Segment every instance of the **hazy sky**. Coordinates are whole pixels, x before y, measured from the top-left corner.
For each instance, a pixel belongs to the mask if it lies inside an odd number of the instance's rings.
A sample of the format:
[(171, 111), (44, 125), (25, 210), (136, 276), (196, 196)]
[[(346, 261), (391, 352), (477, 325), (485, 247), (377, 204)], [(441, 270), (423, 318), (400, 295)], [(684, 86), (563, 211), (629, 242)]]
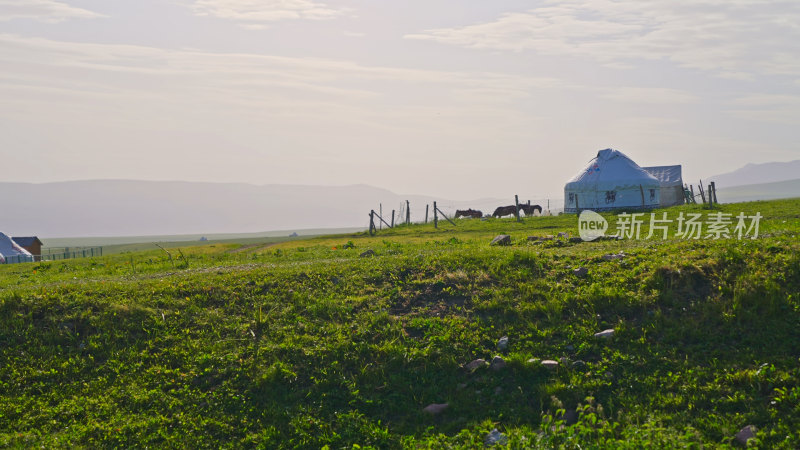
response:
[(395, 2), (370, 0), (0, 0), (0, 152), (4, 181), (48, 181), (109, 178), (296, 184), (371, 184), (404, 194), (426, 194), (459, 200), (486, 196), (536, 198), (563, 193), (563, 184), (603, 147), (618, 148), (642, 165), (683, 164), (686, 181), (732, 170), (747, 163), (800, 159), (800, 1), (701, 0), (605, 1), (404, 0)]

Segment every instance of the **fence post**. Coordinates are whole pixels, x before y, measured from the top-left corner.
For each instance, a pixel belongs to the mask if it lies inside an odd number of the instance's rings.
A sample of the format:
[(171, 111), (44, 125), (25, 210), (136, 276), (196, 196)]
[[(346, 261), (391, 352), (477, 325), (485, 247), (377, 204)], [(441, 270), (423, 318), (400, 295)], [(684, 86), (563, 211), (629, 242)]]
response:
[(517, 222), (521, 222), (519, 211), (519, 208), (518, 195), (515, 194), (515, 212), (516, 220)]
[(719, 203), (716, 194), (716, 188), (715, 183), (713, 180), (711, 183), (711, 189), (713, 193), (714, 202), (718, 204)]
[(369, 216), (370, 216), (369, 233), (371, 236), (374, 235), (375, 231), (374, 216), (374, 210), (371, 210)]
[(713, 197), (712, 184), (709, 184), (708, 187), (707, 191), (708, 193), (708, 200), (709, 208), (713, 208), (713, 202), (714, 204)]
[(393, 228), (395, 223), (395, 210), (392, 210), (392, 216), (390, 228)]
[(436, 201), (433, 202), (434, 222), (434, 227), (437, 228), (438, 228), (438, 216), (437, 212), (438, 210)]
[(705, 193), (704, 193), (702, 181), (701, 179), (700, 182), (698, 186), (699, 193), (700, 193), (703, 204), (705, 205), (706, 201)]
[(409, 225), (410, 223), (410, 204), (408, 200), (406, 200), (406, 225)]
[[(383, 214), (382, 209), (382, 203), (379, 203), (379, 215), (382, 219)], [(378, 225), (380, 230), (382, 230), (382, 225), (380, 222)]]
[(427, 204), (426, 205), (425, 220), (425, 224), (429, 223), (428, 222), (429, 206), (431, 205)]

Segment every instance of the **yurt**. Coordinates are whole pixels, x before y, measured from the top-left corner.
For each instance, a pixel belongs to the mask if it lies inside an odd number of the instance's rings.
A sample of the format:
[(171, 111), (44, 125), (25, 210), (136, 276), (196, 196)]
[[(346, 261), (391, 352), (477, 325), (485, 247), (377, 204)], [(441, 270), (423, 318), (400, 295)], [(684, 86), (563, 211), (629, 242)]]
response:
[(684, 186), (682, 178), (682, 170), (681, 165), (674, 165), (670, 166), (665, 166), (643, 167), (644, 170), (658, 179), (660, 184), (660, 208), (684, 204), (685, 200)]
[(34, 260), (34, 258), (32, 254), (20, 246), (4, 233), (0, 232), (0, 264), (5, 263), (11, 263), (30, 262)]
[(576, 213), (586, 209), (597, 211), (607, 211), (615, 209), (644, 210), (660, 207), (660, 181), (642, 168), (620, 151), (611, 148), (598, 151), (597, 156), (583, 169), (565, 185), (565, 213)]

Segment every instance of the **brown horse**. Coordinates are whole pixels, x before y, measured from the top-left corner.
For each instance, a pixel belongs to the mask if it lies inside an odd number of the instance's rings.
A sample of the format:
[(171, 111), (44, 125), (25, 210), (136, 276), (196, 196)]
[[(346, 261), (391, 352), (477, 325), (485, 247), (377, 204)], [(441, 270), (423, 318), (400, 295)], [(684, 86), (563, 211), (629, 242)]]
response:
[(466, 217), (477, 218), (481, 218), (483, 214), (482, 213), (482, 212), (478, 210), (474, 210), (470, 208), (471, 209), (465, 210), (457, 210), (455, 216), (455, 218)]
[(499, 207), (493, 212), (492, 216), (495, 217), (499, 217), (511, 215), (515, 215), (517, 211), (515, 205), (511, 205), (509, 206), (503, 206)]

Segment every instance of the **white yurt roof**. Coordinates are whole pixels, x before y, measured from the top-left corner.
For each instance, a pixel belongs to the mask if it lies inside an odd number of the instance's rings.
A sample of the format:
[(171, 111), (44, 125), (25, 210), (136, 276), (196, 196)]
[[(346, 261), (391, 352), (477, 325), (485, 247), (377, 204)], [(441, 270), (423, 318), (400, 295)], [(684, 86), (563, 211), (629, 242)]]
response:
[(572, 190), (581, 190), (590, 189), (594, 191), (619, 190), (636, 187), (637, 189), (641, 186), (645, 188), (659, 187), (660, 183), (658, 179), (644, 170), (622, 152), (610, 148), (598, 151), (597, 156), (591, 160), (587, 166), (565, 184), (565, 189)]
[(670, 166), (663, 166), (643, 167), (643, 169), (658, 179), (662, 186), (678, 186), (683, 187), (682, 172), (681, 165), (674, 165)]
[(32, 254), (20, 246), (4, 233), (0, 231), (0, 263), (5, 262), (7, 257), (13, 257), (32, 258)]

